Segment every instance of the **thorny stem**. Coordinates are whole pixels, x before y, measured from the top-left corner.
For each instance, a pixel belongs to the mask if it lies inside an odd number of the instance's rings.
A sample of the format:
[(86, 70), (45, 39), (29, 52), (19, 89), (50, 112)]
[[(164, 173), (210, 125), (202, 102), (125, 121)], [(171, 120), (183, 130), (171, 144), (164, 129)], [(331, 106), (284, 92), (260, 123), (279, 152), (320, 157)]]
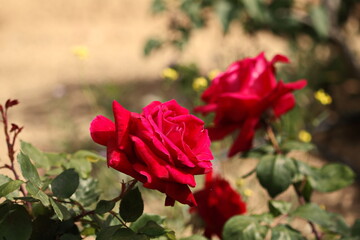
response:
[[(14, 154), (15, 156), (15, 151), (14, 149), (16, 138), (23, 128), (18, 128), (14, 130), (14, 134), (12, 138), (13, 139), (11, 139), (8, 124), (7, 112), (8, 108), (6, 106), (4, 110), (1, 106), (1, 116), (4, 128), (5, 139), (7, 144), (8, 156), (10, 160), (10, 165), (6, 164), (0, 168), (7, 168), (12, 171), (16, 180), (19, 180), (19, 176), (16, 171), (14, 163), (15, 159)], [(21, 184), (20, 189), (20, 190), (25, 198), (26, 194), (27, 196), (27, 192), (23, 186)], [(31, 205), (27, 204), (29, 208), (29, 210), (31, 209)]]
[(270, 124), (267, 124), (266, 127), (266, 132), (269, 139), (275, 150), (277, 154), (281, 154), (282, 152), (280, 148), (279, 144), (276, 138), (273, 130)]

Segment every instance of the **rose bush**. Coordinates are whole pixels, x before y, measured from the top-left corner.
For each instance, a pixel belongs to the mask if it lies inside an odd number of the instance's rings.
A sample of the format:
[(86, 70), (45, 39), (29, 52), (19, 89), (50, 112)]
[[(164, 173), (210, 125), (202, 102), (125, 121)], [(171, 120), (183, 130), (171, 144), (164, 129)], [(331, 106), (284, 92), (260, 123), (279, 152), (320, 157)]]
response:
[(204, 188), (194, 193), (195, 198), (199, 206), (190, 208), (190, 212), (196, 212), (203, 220), (205, 224), (205, 230), (204, 235), (211, 240), (211, 236), (216, 235), (221, 239), (223, 227), (226, 221), (232, 217), (236, 215), (243, 214), (246, 212), (246, 203), (242, 201), (241, 195), (234, 190), (227, 181), (219, 176), (212, 176), (212, 173), (208, 173), (206, 176), (205, 184)]
[(210, 86), (206, 89), (202, 95), (202, 99), (207, 105), (195, 107), (195, 111), (205, 114), (215, 112), (214, 126), (208, 129), (211, 140), (218, 140), (222, 139), (227, 135), (237, 130), (241, 130), (230, 149), (228, 156), (230, 157), (239, 152), (245, 151), (251, 148), (255, 129), (259, 127), (261, 118), (264, 116), (266, 121), (279, 117), (293, 108), (295, 104), (295, 100), (292, 91), (303, 88), (306, 84), (306, 80), (300, 80), (290, 83), (286, 83), (276, 80), (274, 63), (279, 62), (289, 63), (288, 58), (282, 55), (276, 55), (270, 62), (265, 58), (264, 52), (254, 58), (248, 58), (232, 63), (225, 72), (221, 73), (212, 81)]
[(107, 147), (107, 156), (108, 166), (133, 177), (143, 183), (144, 187), (158, 190), (166, 194), (166, 198), (165, 205), (174, 205), (175, 200), (191, 206), (195, 206), (196, 202), (194, 197), (188, 186), (195, 187), (196, 183), (193, 175), (208, 173), (212, 168), (211, 160), (214, 159), (209, 148), (210, 142), (207, 131), (202, 120), (190, 114), (188, 110), (180, 106), (175, 100), (172, 100), (164, 103), (156, 101), (151, 103), (143, 109), (141, 114), (128, 111), (115, 101), (113, 102), (114, 122), (103, 116), (98, 116), (92, 121), (90, 129), (93, 140), (97, 143)]

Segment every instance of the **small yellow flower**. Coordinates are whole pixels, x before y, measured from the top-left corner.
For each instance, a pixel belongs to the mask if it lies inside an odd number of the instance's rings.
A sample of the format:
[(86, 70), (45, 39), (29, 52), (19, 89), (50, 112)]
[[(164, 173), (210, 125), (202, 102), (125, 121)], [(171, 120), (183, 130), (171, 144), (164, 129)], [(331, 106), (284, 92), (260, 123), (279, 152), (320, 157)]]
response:
[(244, 186), (245, 182), (246, 181), (242, 178), (236, 180), (236, 185), (237, 187), (241, 187)]
[(162, 78), (167, 79), (169, 79), (173, 81), (177, 80), (179, 78), (179, 74), (178, 73), (175, 69), (171, 68), (165, 68), (162, 72), (161, 74)]
[(80, 46), (75, 46), (72, 48), (72, 52), (78, 59), (83, 60), (87, 59), (89, 56), (89, 51), (87, 47), (86, 46), (78, 45)]
[(312, 138), (312, 135), (308, 132), (304, 130), (300, 130), (302, 131), (299, 131), (298, 136), (299, 140), (301, 140), (301, 141), (306, 143), (311, 142)]
[(326, 206), (324, 204), (320, 204), (319, 207), (324, 210), (326, 210)]
[(211, 70), (208, 74), (208, 78), (211, 80), (212, 80), (216, 77), (221, 73), (221, 71), (217, 69), (215, 69)]
[(243, 196), (250, 197), (253, 195), (253, 191), (250, 189), (245, 189), (243, 193), (245, 195)]
[(192, 86), (195, 91), (199, 91), (202, 90), (208, 86), (208, 84), (207, 80), (203, 77), (198, 77), (193, 80), (193, 82)]
[(331, 104), (332, 102), (332, 97), (322, 89), (319, 90), (314, 93), (315, 100), (316, 98), (321, 104), (326, 105)]

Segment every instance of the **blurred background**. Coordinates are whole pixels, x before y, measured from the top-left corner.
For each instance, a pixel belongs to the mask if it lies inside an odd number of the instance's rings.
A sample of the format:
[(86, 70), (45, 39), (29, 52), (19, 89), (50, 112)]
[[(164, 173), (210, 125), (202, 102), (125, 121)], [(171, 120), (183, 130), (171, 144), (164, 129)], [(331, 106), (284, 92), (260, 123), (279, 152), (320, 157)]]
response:
[[(19, 99), (20, 105), (12, 110), (11, 115), (14, 122), (25, 127), (20, 138), (31, 143), (42, 150), (71, 152), (83, 148), (103, 150), (91, 142), (88, 131), (89, 125), (94, 116), (101, 114), (111, 118), (111, 103), (114, 98), (131, 111), (139, 111), (152, 100), (166, 101), (174, 98), (189, 108), (201, 103), (198, 97), (218, 71), (224, 71), (231, 62), (244, 57), (254, 57), (264, 50), (269, 60), (277, 53), (290, 57), (291, 64), (278, 64), (278, 77), (288, 82), (304, 78), (308, 79), (308, 87), (296, 93), (298, 106), (282, 119), (283, 129), (292, 138), (315, 143), (318, 150), (305, 158), (315, 164), (322, 164), (329, 161), (338, 161), (349, 164), (360, 176), (360, 0), (144, 0), (82, 0), (74, 1), (16, 0), (10, 1), (0, 0), (0, 102), (4, 103), (7, 98)], [(340, 193), (318, 198), (331, 208), (343, 212), (350, 222), (360, 216), (359, 195), (358, 187), (354, 185)], [(1, 140), (0, 159), (6, 159), (5, 148)], [(228, 164), (239, 164), (233, 160)]]

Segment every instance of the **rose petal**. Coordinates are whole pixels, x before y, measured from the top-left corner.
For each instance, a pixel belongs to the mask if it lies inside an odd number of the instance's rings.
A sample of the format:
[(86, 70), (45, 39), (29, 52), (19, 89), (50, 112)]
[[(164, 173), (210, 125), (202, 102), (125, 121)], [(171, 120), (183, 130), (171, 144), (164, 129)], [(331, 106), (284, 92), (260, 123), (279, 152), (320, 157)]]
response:
[(90, 129), (90, 133), (93, 140), (95, 142), (102, 145), (106, 146), (110, 138), (111, 140), (115, 135), (115, 124), (109, 119), (103, 116), (99, 115), (91, 122)]
[(117, 141), (119, 149), (123, 149), (127, 147), (128, 141), (128, 137), (129, 129), (128, 129), (131, 113), (120, 105), (117, 101), (113, 101), (113, 110), (115, 119), (116, 133)]
[(247, 119), (241, 128), (241, 129), (238, 136), (232, 145), (228, 154), (228, 157), (233, 157), (236, 153), (245, 151), (249, 150), (252, 146), (252, 142), (255, 132), (256, 125), (258, 124), (259, 119), (257, 118), (249, 118), (251, 119)]

